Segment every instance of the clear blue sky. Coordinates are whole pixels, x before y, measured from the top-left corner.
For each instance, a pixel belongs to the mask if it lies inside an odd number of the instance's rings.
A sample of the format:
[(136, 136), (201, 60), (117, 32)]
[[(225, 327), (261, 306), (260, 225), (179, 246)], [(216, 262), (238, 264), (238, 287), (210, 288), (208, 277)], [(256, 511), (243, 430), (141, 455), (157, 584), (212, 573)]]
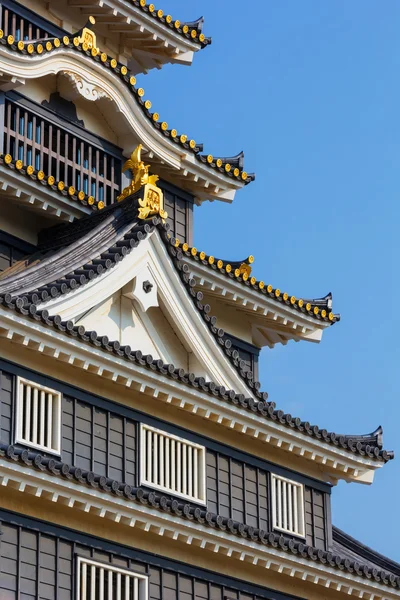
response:
[(232, 0), (159, 0), (157, 5), (182, 21), (205, 15), (205, 34), (213, 36), (213, 44), (196, 55), (192, 67), (172, 66), (139, 78), (163, 121), (203, 143), (207, 154), (231, 156), (244, 149), (247, 172), (255, 171), (258, 179), (236, 195), (233, 205), (217, 202), (204, 204), (195, 214), (195, 242), (198, 249), (234, 260), (255, 254), (254, 275), (293, 295), (317, 298), (332, 290), (335, 312), (341, 312), (342, 321), (325, 332), (321, 344), (294, 343), (262, 352), (260, 380), (280, 409), (340, 433), (368, 433), (383, 424), (385, 448), (397, 450), (398, 458), (377, 472), (373, 486), (339, 484), (332, 493), (334, 523), (370, 546), (400, 561), (398, 500), (400, 493), (399, 323), (400, 121), (400, 3), (396, 0), (377, 1), (265, 0), (255, 3)]

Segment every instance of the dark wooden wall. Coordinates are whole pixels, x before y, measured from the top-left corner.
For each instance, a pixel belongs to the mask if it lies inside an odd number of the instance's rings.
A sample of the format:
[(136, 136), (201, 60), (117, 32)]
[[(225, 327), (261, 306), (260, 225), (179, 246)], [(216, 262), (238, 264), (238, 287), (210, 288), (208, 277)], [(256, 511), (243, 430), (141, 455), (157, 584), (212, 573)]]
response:
[(306, 535), (307, 543), (317, 548), (326, 549), (329, 544), (328, 519), (329, 505), (329, 498), (326, 498), (323, 493), (315, 489), (305, 486), (305, 507)]
[(137, 425), (135, 421), (120, 416), (110, 411), (102, 410), (91, 405), (86, 404), (68, 396), (64, 396), (62, 406), (62, 460), (66, 463), (136, 486), (136, 437)]
[(4, 371), (0, 371), (0, 431), (1, 441), (7, 444), (11, 444), (13, 440), (12, 437), (12, 419), (13, 401), (14, 383), (15, 379), (13, 375)]
[(3, 271), (11, 266), (16, 262), (35, 251), (35, 246), (24, 241), (6, 232), (0, 230), (0, 271)]
[(98, 539), (53, 526), (4, 511), (0, 511), (0, 597), (9, 600), (19, 598), (26, 600), (73, 600), (75, 596), (76, 572), (76, 556), (82, 556), (147, 575), (149, 579), (149, 600), (289, 600), (294, 598), (243, 582), (175, 562)]
[[(206, 481), (207, 509), (212, 512), (269, 532), (272, 528), (270, 489), (270, 473), (274, 472), (285, 477), (302, 481), (305, 486), (306, 543), (325, 550), (329, 547), (331, 529), (329, 495), (322, 485), (312, 486), (310, 480), (291, 472), (226, 446), (175, 428), (166, 423), (152, 421), (152, 425), (206, 446)], [(99, 401), (94, 398), (92, 403), (64, 391), (62, 402), (62, 445), (61, 460), (70, 465), (135, 486), (140, 485), (139, 470), (138, 430), (139, 423), (148, 421), (147, 417), (108, 401)], [(0, 373), (0, 430), (2, 443), (12, 444), (14, 440), (13, 429), (15, 375), (3, 369)], [(47, 380), (46, 385), (60, 390), (58, 383)], [(37, 380), (33, 375), (25, 372), (23, 376)]]
[(171, 235), (177, 238), (182, 242), (187, 242), (190, 247), (193, 243), (193, 205), (194, 199), (192, 195), (165, 181), (161, 180), (157, 183), (164, 192), (164, 207), (168, 214), (167, 222), (169, 223)]
[(232, 519), (267, 531), (269, 526), (268, 472), (216, 452), (209, 451), (207, 453), (207, 504), (210, 511)]

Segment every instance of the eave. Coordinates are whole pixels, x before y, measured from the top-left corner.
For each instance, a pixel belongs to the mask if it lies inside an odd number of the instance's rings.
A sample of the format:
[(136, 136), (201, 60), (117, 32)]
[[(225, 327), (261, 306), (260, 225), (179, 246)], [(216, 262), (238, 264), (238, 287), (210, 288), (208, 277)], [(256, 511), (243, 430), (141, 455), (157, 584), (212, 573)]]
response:
[(286, 345), (289, 340), (302, 341), (320, 342), (324, 331), (332, 325), (332, 320), (316, 319), (314, 315), (309, 314), (305, 311), (295, 310), (291, 304), (283, 301), (279, 302), (268, 294), (260, 292), (256, 285), (246, 285), (242, 278), (230, 277), (225, 271), (213, 270), (207, 265), (203, 265), (201, 261), (196, 261), (182, 253), (182, 259), (188, 266), (192, 275), (196, 280), (198, 289), (203, 291), (207, 296), (216, 298), (224, 303), (232, 306), (250, 319), (254, 325), (254, 343), (261, 347), (266, 346), (272, 348), (278, 343)]
[[(232, 201), (236, 191), (253, 180), (254, 176), (248, 174), (235, 164), (242, 164), (242, 154), (231, 158), (215, 158), (202, 155), (202, 146), (184, 134), (179, 135), (175, 129), (169, 129), (167, 123), (159, 121), (158, 113), (150, 112), (151, 104), (143, 98), (144, 90), (135, 86), (136, 80), (123, 65), (105, 55), (105, 62), (101, 61), (99, 54), (93, 55), (67, 38), (68, 44), (56, 47), (49, 41), (51, 48), (48, 52), (42, 44), (31, 45), (33, 49), (32, 54), (27, 53), (26, 49), (19, 50), (13, 40), (0, 38), (0, 89), (6, 89), (23, 85), (26, 80), (39, 78), (51, 74), (64, 74), (71, 82), (75, 93), (81, 93), (85, 98), (99, 101), (108, 100), (115, 104), (116, 118), (122, 119), (126, 133), (120, 143), (128, 155), (139, 142), (143, 144), (143, 152), (146, 160), (151, 160), (154, 170), (161, 176), (193, 194), (197, 203), (210, 199), (216, 199), (228, 202)], [(41, 47), (41, 53), (36, 52), (36, 47)]]
[(75, 219), (90, 214), (96, 206), (89, 205), (88, 196), (84, 195), (82, 200), (78, 199), (77, 193), (71, 196), (66, 188), (61, 191), (58, 187), (58, 182), (45, 177), (41, 180), (38, 179), (38, 173), (34, 171), (29, 175), (26, 168), (17, 169), (14, 163), (5, 164), (4, 155), (0, 155), (0, 196), (3, 201), (12, 203), (49, 218), (52, 223), (63, 221), (71, 222)]
[[(42, 468), (39, 461), (37, 470), (30, 467), (23, 467), (12, 460), (12, 453), (9, 460), (1, 459), (0, 464), (0, 481), (4, 490), (9, 488), (27, 496), (33, 496), (61, 506), (66, 510), (76, 511), (102, 519), (112, 520), (116, 528), (126, 526), (139, 529), (141, 532), (166, 538), (172, 543), (179, 542), (195, 547), (212, 557), (220, 553), (234, 570), (236, 561), (243, 561), (264, 569), (314, 584), (322, 595), (327, 589), (354, 597), (370, 600), (391, 600), (400, 597), (398, 586), (398, 578), (388, 573), (377, 573), (374, 577), (371, 569), (367, 567), (364, 577), (349, 571), (350, 565), (346, 568), (339, 557), (340, 568), (335, 568), (329, 565), (326, 559), (327, 553), (306, 546), (302, 547), (304, 558), (298, 550), (293, 551), (282, 536), (277, 542), (274, 534), (266, 535), (266, 544), (253, 541), (249, 535), (237, 536), (221, 530), (217, 527), (209, 527), (200, 524), (193, 519), (176, 516), (167, 509), (160, 510), (154, 507), (154, 501), (133, 502), (127, 500), (125, 493), (115, 489), (114, 493), (105, 493), (94, 485), (90, 486), (80, 483), (78, 472), (76, 477), (52, 477), (47, 469)], [(329, 560), (334, 561), (335, 556), (331, 555)], [(293, 549), (296, 545), (292, 539)]]
[(118, 38), (119, 54), (127, 57), (129, 67), (134, 74), (145, 73), (154, 68), (160, 69), (164, 64), (171, 63), (191, 65), (195, 53), (211, 43), (211, 39), (204, 36), (202, 29), (203, 23), (202, 19), (186, 24), (172, 18), (157, 7), (150, 11), (151, 3), (141, 2), (137, 0), (68, 0), (68, 7), (73, 11), (80, 10), (74, 20), (81, 21), (93, 15), (96, 19), (96, 31), (112, 43)]
[(112, 382), (128, 390), (134, 390), (154, 398), (164, 404), (168, 404), (240, 434), (302, 458), (319, 471), (321, 480), (335, 483), (339, 480), (344, 480), (349, 482), (372, 483), (375, 470), (383, 466), (384, 462), (342, 449), (339, 445), (327, 444), (312, 436), (305, 435), (294, 428), (286, 427), (278, 421), (261, 418), (257, 412), (243, 410), (240, 404), (223, 401), (215, 394), (202, 391), (201, 387), (194, 387), (182, 383), (177, 376), (161, 376), (157, 369), (147, 368), (134, 361), (127, 361), (113, 353), (91, 344), (85, 344), (75, 337), (42, 325), (40, 321), (26, 317), (15, 310), (11, 311), (0, 306), (0, 336), (27, 349), (46, 356), (49, 367), (53, 359)]

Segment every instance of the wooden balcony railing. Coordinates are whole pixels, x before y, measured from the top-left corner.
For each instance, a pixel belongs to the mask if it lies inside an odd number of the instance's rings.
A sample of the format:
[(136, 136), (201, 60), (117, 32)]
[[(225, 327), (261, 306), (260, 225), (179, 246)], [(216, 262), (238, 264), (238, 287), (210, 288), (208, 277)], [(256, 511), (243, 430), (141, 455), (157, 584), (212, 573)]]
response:
[(0, 0), (0, 27), (3, 31), (5, 37), (12, 35), (16, 41), (24, 41), (42, 39), (49, 37), (62, 37), (64, 31), (55, 25), (32, 12), (13, 0)]
[(72, 186), (78, 191), (82, 190), (88, 195), (108, 205), (114, 202), (121, 188), (121, 176), (122, 152), (119, 148), (92, 134), (81, 127), (60, 117), (51, 111), (13, 92), (5, 94), (3, 110), (4, 116), (4, 124), (3, 153), (11, 155), (14, 160), (21, 160), (24, 165), (31, 165), (37, 170), (41, 170), (47, 175), (53, 175), (56, 181), (63, 181), (67, 187)]

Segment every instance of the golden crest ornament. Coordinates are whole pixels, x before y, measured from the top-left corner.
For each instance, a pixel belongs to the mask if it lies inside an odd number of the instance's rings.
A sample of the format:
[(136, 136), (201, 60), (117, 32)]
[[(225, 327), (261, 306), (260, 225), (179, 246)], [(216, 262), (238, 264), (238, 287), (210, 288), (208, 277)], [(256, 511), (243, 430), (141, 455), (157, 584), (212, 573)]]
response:
[(138, 219), (146, 219), (152, 216), (160, 216), (163, 220), (167, 219), (168, 215), (163, 208), (163, 195), (162, 190), (155, 185), (149, 183), (144, 185), (143, 194), (143, 199), (139, 199), (139, 204)]
[(96, 34), (87, 26), (91, 25), (95, 25), (95, 18), (92, 16), (90, 16), (87, 24), (82, 30), (78, 39), (80, 44), (85, 45), (85, 50), (95, 48), (99, 53), (99, 48), (97, 47), (96, 38)]
[(143, 187), (143, 198), (139, 200), (139, 207), (138, 218), (143, 219), (153, 216), (160, 216), (163, 220), (168, 217), (167, 213), (164, 209), (164, 199), (162, 190), (156, 184), (160, 176), (154, 174), (150, 175), (149, 172), (150, 165), (146, 165), (141, 159), (142, 144), (139, 144), (132, 153), (130, 158), (123, 164), (122, 173), (129, 169), (132, 173), (132, 180), (129, 186), (127, 186), (117, 198), (118, 203), (119, 202), (130, 196)]

